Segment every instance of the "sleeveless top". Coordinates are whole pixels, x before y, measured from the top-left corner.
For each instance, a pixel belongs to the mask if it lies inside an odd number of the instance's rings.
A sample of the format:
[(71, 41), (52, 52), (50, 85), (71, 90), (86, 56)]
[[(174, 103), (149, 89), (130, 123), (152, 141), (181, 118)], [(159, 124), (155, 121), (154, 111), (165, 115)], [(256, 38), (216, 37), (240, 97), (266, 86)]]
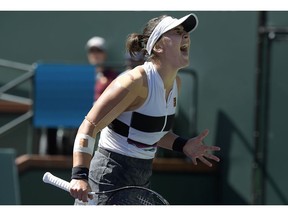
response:
[(124, 155), (136, 158), (147, 159), (154, 159), (157, 148), (157, 143), (172, 127), (176, 109), (178, 91), (177, 88), (177, 83), (174, 79), (173, 87), (166, 101), (165, 97), (166, 93), (162, 79), (152, 63), (150, 62), (145, 62), (143, 67), (147, 75), (148, 85), (148, 95), (143, 105), (135, 110), (122, 113), (106, 127), (101, 132), (100, 138), (98, 146), (105, 149)]

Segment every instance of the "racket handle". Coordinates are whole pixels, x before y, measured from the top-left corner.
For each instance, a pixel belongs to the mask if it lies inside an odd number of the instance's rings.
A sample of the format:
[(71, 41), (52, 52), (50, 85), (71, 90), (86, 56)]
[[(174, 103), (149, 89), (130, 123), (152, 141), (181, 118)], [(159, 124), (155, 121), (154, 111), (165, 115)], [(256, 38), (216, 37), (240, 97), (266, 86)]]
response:
[(49, 172), (46, 172), (43, 176), (43, 182), (48, 183), (57, 187), (68, 192), (70, 192), (69, 182), (66, 181), (60, 178), (55, 176)]
[[(49, 172), (46, 172), (43, 176), (43, 182), (48, 183), (59, 188), (68, 192), (70, 192), (70, 183), (60, 178), (55, 176)], [(95, 201), (92, 199), (88, 199), (88, 205), (96, 205)], [(91, 195), (95, 194), (94, 192), (90, 192), (87, 194), (91, 194)], [(85, 202), (84, 205), (86, 205)]]

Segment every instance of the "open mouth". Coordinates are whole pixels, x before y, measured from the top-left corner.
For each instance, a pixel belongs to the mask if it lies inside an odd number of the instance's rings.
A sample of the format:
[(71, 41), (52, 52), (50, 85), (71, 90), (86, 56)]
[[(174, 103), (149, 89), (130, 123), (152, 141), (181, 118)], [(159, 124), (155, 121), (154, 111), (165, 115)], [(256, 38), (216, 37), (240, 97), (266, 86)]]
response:
[(183, 45), (180, 47), (180, 51), (183, 52), (187, 53), (189, 48), (188, 45)]

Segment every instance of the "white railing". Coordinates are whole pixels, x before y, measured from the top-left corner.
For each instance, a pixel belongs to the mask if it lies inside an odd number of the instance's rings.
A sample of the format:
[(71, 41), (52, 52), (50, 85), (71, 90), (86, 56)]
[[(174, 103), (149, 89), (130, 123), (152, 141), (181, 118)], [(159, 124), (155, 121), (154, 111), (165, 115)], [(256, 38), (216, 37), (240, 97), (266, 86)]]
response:
[[(31, 79), (34, 75), (34, 69), (33, 65), (25, 64), (7, 60), (1, 59), (0, 60), (0, 66), (1, 68), (14, 69), (23, 72), (21, 75), (14, 79), (10, 81), (4, 85), (0, 87), (0, 100), (12, 102), (14, 102), (21, 105), (27, 105), (32, 106), (33, 102), (34, 101), (30, 98), (14, 95), (6, 93), (8, 91)], [(25, 121), (29, 119), (33, 116), (33, 112), (32, 110), (28, 110), (27, 112), (21, 115), (2, 126), (0, 128), (0, 137), (7, 132), (18, 125)]]

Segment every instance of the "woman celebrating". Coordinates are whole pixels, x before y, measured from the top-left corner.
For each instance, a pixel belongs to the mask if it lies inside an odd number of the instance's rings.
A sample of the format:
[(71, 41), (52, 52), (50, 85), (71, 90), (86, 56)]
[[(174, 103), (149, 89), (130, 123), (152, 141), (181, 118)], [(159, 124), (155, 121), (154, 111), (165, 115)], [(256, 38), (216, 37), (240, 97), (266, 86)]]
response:
[[(189, 33), (197, 27), (198, 21), (196, 16), (192, 13), (179, 19), (166, 15), (151, 19), (146, 25), (142, 34), (133, 33), (128, 36), (126, 45), (127, 51), (131, 54), (145, 51), (148, 60), (142, 65), (138, 66), (126, 73), (122, 74), (113, 81), (95, 103), (79, 127), (74, 143), (72, 176), (70, 193), (76, 199), (75, 204), (79, 204), (93, 198), (88, 192), (92, 191), (99, 192), (130, 185), (149, 187), (150, 179), (152, 172), (152, 162), (158, 146), (159, 147), (181, 152), (192, 159), (193, 163), (197, 166), (197, 158), (208, 166), (212, 166), (208, 159), (219, 162), (219, 158), (210, 152), (221, 150), (216, 146), (207, 146), (203, 144), (203, 139), (209, 134), (207, 129), (194, 138), (186, 139), (180, 137), (171, 131), (177, 103), (178, 93), (182, 82), (177, 75), (178, 70), (189, 65), (190, 40)], [(97, 152), (94, 148), (96, 134), (101, 131)], [(98, 197), (97, 204), (104, 203), (107, 198), (105, 195)]]

